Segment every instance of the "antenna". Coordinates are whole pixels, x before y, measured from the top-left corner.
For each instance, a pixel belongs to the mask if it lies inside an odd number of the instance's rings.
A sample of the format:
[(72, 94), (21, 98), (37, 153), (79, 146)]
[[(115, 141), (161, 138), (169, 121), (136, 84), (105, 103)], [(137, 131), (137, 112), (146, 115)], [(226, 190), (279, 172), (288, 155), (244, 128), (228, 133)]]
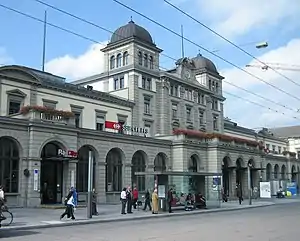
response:
[(47, 22), (47, 11), (45, 11), (44, 20), (44, 25), (43, 40), (43, 46), (42, 61), (42, 70), (44, 73), (45, 63), (46, 47), (46, 38)]
[(184, 42), (183, 29), (183, 25), (181, 25), (181, 43), (182, 53), (182, 57), (183, 59), (185, 54), (184, 53)]

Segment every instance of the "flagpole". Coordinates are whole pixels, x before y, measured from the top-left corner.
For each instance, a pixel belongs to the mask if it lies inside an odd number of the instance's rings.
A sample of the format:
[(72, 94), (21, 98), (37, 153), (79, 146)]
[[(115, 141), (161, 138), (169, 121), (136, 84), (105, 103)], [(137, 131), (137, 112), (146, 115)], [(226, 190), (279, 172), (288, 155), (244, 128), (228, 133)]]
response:
[(183, 25), (181, 25), (181, 43), (182, 47), (181, 45), (182, 51), (182, 58), (184, 58), (184, 42), (183, 29)]
[(43, 40), (43, 46), (42, 61), (42, 71), (44, 72), (45, 67), (45, 63), (46, 47), (46, 41), (47, 25), (47, 11), (45, 11), (44, 20), (44, 25)]

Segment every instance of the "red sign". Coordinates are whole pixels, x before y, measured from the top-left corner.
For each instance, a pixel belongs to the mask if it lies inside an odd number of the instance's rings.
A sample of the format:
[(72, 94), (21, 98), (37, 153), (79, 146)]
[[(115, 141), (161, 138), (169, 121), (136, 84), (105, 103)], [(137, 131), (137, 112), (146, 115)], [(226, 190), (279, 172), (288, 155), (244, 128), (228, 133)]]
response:
[(73, 157), (77, 157), (78, 155), (78, 153), (76, 151), (68, 150), (68, 156)]
[(109, 121), (105, 121), (105, 128), (110, 129), (119, 130), (123, 127), (122, 126), (120, 123)]
[(75, 159), (78, 155), (79, 154), (75, 151), (69, 150), (65, 151), (65, 150), (60, 149), (58, 150), (58, 154), (59, 156), (68, 157), (75, 157)]

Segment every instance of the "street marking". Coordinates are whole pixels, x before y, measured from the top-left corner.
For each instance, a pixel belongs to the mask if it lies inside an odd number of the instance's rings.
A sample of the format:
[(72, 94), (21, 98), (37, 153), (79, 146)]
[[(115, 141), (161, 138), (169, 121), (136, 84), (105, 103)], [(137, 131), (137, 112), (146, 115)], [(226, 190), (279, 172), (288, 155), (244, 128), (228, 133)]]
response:
[(41, 221), (42, 223), (53, 224), (61, 224), (65, 222), (54, 220), (52, 221)]

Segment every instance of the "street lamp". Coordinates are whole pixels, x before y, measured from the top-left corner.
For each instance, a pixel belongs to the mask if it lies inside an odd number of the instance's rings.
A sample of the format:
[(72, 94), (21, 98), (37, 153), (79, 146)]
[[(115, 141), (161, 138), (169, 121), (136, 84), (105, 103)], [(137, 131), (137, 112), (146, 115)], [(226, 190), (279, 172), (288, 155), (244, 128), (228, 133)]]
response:
[(92, 151), (89, 151), (89, 155), (88, 170), (88, 189), (87, 206), (87, 217), (88, 219), (92, 218), (92, 198), (93, 180), (93, 166), (94, 160)]
[(251, 180), (251, 168), (253, 167), (251, 162), (249, 162), (247, 166), (248, 183), (248, 187), (249, 199), (249, 205), (252, 205), (252, 195)]

